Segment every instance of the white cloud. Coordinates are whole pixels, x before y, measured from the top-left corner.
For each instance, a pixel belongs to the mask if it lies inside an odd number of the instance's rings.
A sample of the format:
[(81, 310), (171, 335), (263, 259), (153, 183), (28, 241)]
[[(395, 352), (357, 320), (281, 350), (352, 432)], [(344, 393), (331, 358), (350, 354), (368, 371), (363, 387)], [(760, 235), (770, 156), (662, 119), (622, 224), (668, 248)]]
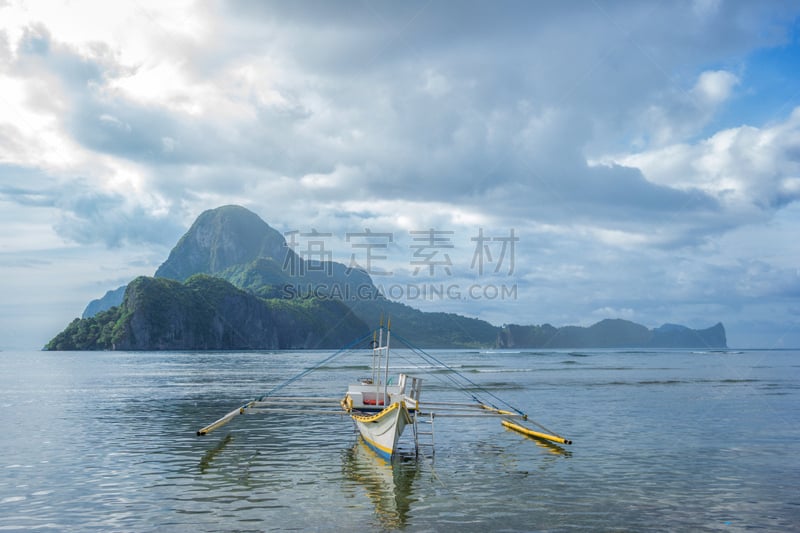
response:
[(701, 71), (692, 87), (683, 87), (682, 83), (677, 85), (671, 84), (657, 92), (635, 120), (640, 129), (640, 133), (645, 135), (646, 141), (639, 140), (636, 148), (652, 148), (666, 146), (694, 136), (701, 132), (715, 117), (724, 104), (730, 100), (734, 93), (734, 89), (740, 82), (739, 77), (729, 71), (721, 70)]
[(797, 185), (797, 178), (800, 174), (800, 106), (783, 122), (762, 127), (744, 126), (721, 131), (708, 138), (692, 144), (685, 143), (668, 146), (654, 150), (614, 157), (613, 161), (622, 165), (640, 169), (646, 178), (652, 182), (684, 190), (699, 189), (717, 198), (729, 211), (732, 216), (748, 215), (758, 220), (768, 216), (775, 210), (800, 199), (800, 190)]
[(691, 92), (701, 105), (709, 105), (715, 107), (726, 101), (731, 95), (733, 89), (739, 82), (739, 78), (730, 72), (724, 71), (705, 71), (700, 76), (695, 86)]

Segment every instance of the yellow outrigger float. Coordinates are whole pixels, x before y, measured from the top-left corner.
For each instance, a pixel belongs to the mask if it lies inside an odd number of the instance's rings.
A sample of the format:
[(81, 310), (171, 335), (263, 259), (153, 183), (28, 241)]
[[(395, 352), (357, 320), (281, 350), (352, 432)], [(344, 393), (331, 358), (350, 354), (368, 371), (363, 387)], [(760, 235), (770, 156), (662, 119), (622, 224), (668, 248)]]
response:
[(532, 430), (509, 420), (502, 420), (501, 422), (503, 426), (529, 437), (541, 439), (567, 445), (571, 445), (572, 441), (559, 436)]
[[(415, 454), (419, 454), (420, 446), (429, 445), (433, 454), (433, 422), (436, 417), (499, 417), (503, 426), (526, 436), (569, 446), (573, 442), (529, 419), (528, 415), (515, 408), (425, 351), (417, 348), (400, 336), (401, 341), (427, 364), (447, 371), (450, 382), (464, 390), (468, 387), (473, 391), (467, 393), (474, 402), (429, 402), (421, 400), (422, 381), (420, 377), (400, 374), (394, 382), (389, 373), (391, 326), (388, 322), (384, 335), (383, 319), (379, 329), (372, 333), (372, 375), (350, 384), (343, 398), (303, 397), (280, 396), (276, 394), (285, 387), (366, 341), (369, 335), (363, 337), (281, 384), (266, 394), (239, 407), (196, 432), (198, 436), (205, 435), (227, 424), (241, 414), (272, 413), (284, 413), (349, 416), (366, 444), (387, 461), (396, 453), (399, 439), (406, 427), (412, 426)], [(478, 390), (506, 408), (501, 408), (479, 399), (474, 390)], [(533, 430), (520, 424), (518, 420), (529, 421), (543, 431)], [(419, 421), (429, 422), (429, 431), (419, 431)], [(429, 437), (427, 442), (420, 440), (421, 435)]]

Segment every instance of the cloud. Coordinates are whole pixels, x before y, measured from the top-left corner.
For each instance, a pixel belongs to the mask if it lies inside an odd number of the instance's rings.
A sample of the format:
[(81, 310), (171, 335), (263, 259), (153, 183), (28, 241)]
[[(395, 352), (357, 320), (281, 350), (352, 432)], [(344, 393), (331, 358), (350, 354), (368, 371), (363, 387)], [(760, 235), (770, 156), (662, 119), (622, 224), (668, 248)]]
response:
[(63, 197), (56, 200), (55, 206), (59, 208), (62, 215), (53, 228), (61, 235), (77, 243), (86, 244), (101, 242), (110, 247), (119, 247), (123, 245), (146, 243), (162, 244), (168, 246), (177, 242), (177, 238), (185, 231), (180, 221), (166, 214), (159, 216), (155, 215), (144, 206), (129, 203), (121, 195), (88, 190), (82, 182), (73, 182), (70, 188)]
[(800, 149), (800, 106), (784, 121), (762, 127), (746, 126), (724, 130), (694, 144), (682, 143), (614, 158), (619, 164), (640, 169), (650, 181), (683, 190), (698, 189), (716, 198), (731, 216), (741, 217), (743, 223), (762, 220), (776, 210), (800, 199)]
[(730, 97), (733, 87), (739, 83), (739, 78), (731, 73), (726, 71), (705, 71), (700, 76), (695, 86), (692, 91), (692, 95), (696, 97), (701, 103), (713, 106), (717, 106), (724, 102)]
[[(66, 182), (44, 174), (37, 169), (0, 165), (0, 200), (15, 206), (53, 210), (57, 213), (56, 220), (52, 222), (52, 229), (62, 238), (80, 244), (102, 243), (110, 247), (147, 243), (172, 245), (185, 229), (181, 220), (168, 212), (158, 213), (147, 206), (136, 203), (115, 192), (97, 190), (92, 184), (83, 179), (72, 179)], [(33, 187), (17, 184), (21, 182), (38, 184)]]
[[(110, 85), (111, 80), (128, 77), (135, 73), (136, 68), (123, 65), (108, 45), (96, 42), (81, 49), (55, 40), (45, 25), (37, 24), (25, 28), (18, 44), (15, 59), (9, 70), (17, 79), (25, 79), (28, 86), (28, 103), (41, 112), (54, 114), (70, 137), (92, 151), (123, 157), (130, 160), (161, 164), (185, 163), (207, 161), (214, 135), (204, 134), (202, 125), (186, 117), (173, 115), (160, 106), (144, 105), (128, 100)], [(184, 140), (165, 145), (164, 138)], [(192, 147), (181, 151), (181, 146)]]
[(652, 149), (700, 136), (714, 120), (724, 105), (733, 96), (733, 90), (740, 82), (739, 77), (728, 71), (716, 70), (700, 72), (693, 86), (689, 87), (682, 84), (675, 86), (670, 84), (664, 89), (655, 93), (650, 103), (639, 111), (639, 115), (634, 119), (640, 134), (633, 147)]
[[(154, 68), (122, 66), (108, 47), (97, 46), (91, 54), (55, 41), (41, 24), (27, 29), (19, 44), (20, 55), (37, 57), (39, 71), (58, 77), (69, 103), (65, 128), (87, 149), (148, 165), (173, 165), (167, 177), (152, 176), (151, 185), (168, 195), (191, 187), (199, 175), (237, 174), (231, 191), (258, 187), (265, 178), (280, 188), (286, 180), (307, 184), (344, 167), (352, 170), (348, 189), (321, 187), (308, 193), (312, 199), (335, 201), (348, 194), (372, 197), (388, 194), (425, 202), (446, 199), (454, 203), (512, 191), (521, 208), (560, 201), (577, 206), (570, 211), (607, 220), (631, 219), (637, 211), (715, 208), (702, 191), (670, 190), (671, 184), (651, 183), (631, 169), (587, 167), (584, 149), (596, 142), (593, 135), (598, 120), (617, 120), (659, 95), (669, 67), (683, 60), (688, 50), (674, 47), (675, 35), (655, 35), (652, 45), (669, 38), (671, 55), (626, 45), (644, 38), (642, 29), (630, 25), (634, 19), (649, 24), (654, 16), (677, 17), (653, 4), (626, 12), (610, 7), (594, 13), (610, 23), (598, 26), (590, 16), (571, 17), (583, 40), (580, 47), (550, 29), (568, 14), (551, 6), (534, 10), (513, 2), (500, 11), (469, 3), (458, 13), (459, 25), (451, 25), (452, 11), (437, 5), (411, 4), (407, 6), (346, 4), (318, 8), (230, 4), (219, 13), (203, 12), (221, 48), (205, 58), (199, 42), (166, 41), (165, 62)], [(181, 53), (191, 54), (191, 67), (171, 65), (184, 88), (197, 84), (207, 89), (184, 94), (198, 97), (196, 114), (172, 107), (169, 100), (137, 100), (134, 87), (125, 81), (170, 64)], [(692, 89), (677, 93), (694, 132), (727, 97), (738, 78), (725, 70), (702, 71)], [(729, 35), (700, 16), (679, 28), (679, 33), (704, 41), (703, 53), (733, 45)], [(675, 102), (671, 107), (649, 108), (662, 116), (660, 137), (671, 138), (687, 128), (675, 119)], [(765, 40), (751, 26), (737, 22), (727, 30), (748, 41)], [(274, 77), (266, 79), (241, 60), (246, 49), (249, 65), (267, 66)], [(570, 68), (558, 68), (562, 56), (574, 56)], [(655, 78), (640, 75), (642, 64), (656, 72)], [(567, 89), (569, 98), (559, 100), (552, 89)], [(246, 168), (263, 168), (257, 181)], [(558, 53), (544, 54), (544, 42)], [(699, 104), (712, 110), (697, 114)], [(328, 29), (319, 33), (322, 18)]]
[[(249, 54), (269, 53), (278, 59), (278, 73), (293, 72), (278, 81), (276, 90), (283, 101), (292, 101), (305, 112), (283, 124), (292, 132), (295, 146), (287, 147), (281, 139), (262, 143), (311, 167), (300, 176), (325, 176), (338, 167), (357, 169), (358, 179), (346, 193), (369, 197), (388, 195), (428, 202), (446, 199), (454, 203), (471, 200), (480, 208), (480, 196), (507, 197), (521, 209), (553, 204), (553, 199), (576, 205), (568, 211), (604, 219), (632, 218), (635, 212), (698, 209), (714, 212), (716, 200), (702, 191), (672, 190), (670, 184), (648, 183), (646, 178), (624, 167), (586, 168), (584, 147), (599, 145), (593, 134), (602, 130), (595, 122), (618, 121), (649, 106), (670, 79), (674, 65), (682, 64), (689, 54), (706, 56), (748, 48), (745, 43), (778, 41), (779, 35), (760, 36), (757, 26), (726, 12), (726, 24), (716, 26), (703, 15), (676, 25), (678, 34), (648, 33), (651, 24), (684, 16), (650, 5), (625, 13), (615, 8), (594, 13), (613, 23), (601, 26), (580, 15), (569, 20), (581, 38), (579, 47), (550, 30), (566, 14), (555, 8), (527, 9), (513, 3), (492, 12), (471, 3), (458, 12), (459, 25), (448, 24), (454, 13), (439, 6), (416, 4), (399, 8), (382, 3), (370, 9), (353, 3), (317, 9), (230, 4), (225, 13), (238, 22), (246, 18), (258, 29), (270, 28), (262, 44), (253, 42), (245, 30), (243, 39), (221, 39), (232, 47), (247, 46)], [(730, 95), (737, 79), (731, 72), (711, 69), (680, 85), (670, 105), (661, 107), (670, 140), (698, 130)], [(280, 165), (280, 155), (268, 162), (277, 173), (294, 177), (296, 165)], [(686, 127), (672, 117), (678, 104), (683, 105)], [(680, 36), (690, 38), (693, 47), (674, 46)], [(568, 68), (559, 68), (564, 56), (573, 55)], [(325, 200), (333, 191), (320, 191), (316, 199)], [(321, 19), (326, 20), (326, 32), (317, 33)], [(646, 40), (651, 48), (635, 46)], [(306, 91), (312, 79), (313, 95)]]
[(21, 183), (28, 183), (42, 181), (43, 177), (41, 173), (38, 169), (27, 168), (14, 165), (4, 165), (0, 164), (0, 199), (18, 204), (18, 205), (36, 207), (51, 207), (54, 202), (52, 191), (42, 190), (35, 190), (22, 186), (16, 184)]
[[(244, 203), (280, 229), (331, 231), (339, 235), (365, 228), (399, 233), (434, 227), (470, 236), (477, 227), (520, 230), (520, 271), (526, 295), (555, 314), (544, 320), (580, 321), (601, 309), (646, 319), (673, 312), (655, 304), (658, 297), (701, 318), (715, 297), (731, 306), (755, 294), (773, 295), (790, 290), (791, 266), (768, 249), (757, 251), (765, 266), (754, 269), (744, 243), (769, 241), (763, 235), (793, 226), (800, 185), (798, 166), (798, 113), (778, 113), (772, 123), (728, 124), (767, 80), (753, 80), (754, 51), (791, 46), (798, 6), (788, 3), (656, 2), (592, 4), (578, 11), (562, 5), (509, 1), (498, 4), (423, 2), (243, 2), (172, 4), (143, 0), (134, 5), (82, 7), (0, 7), (5, 25), (0, 35), (0, 199), (16, 213), (28, 208), (67, 245), (123, 247), (144, 242), (168, 247), (202, 210), (229, 203)], [(751, 292), (716, 287), (750, 279)], [(500, 318), (504, 306), (484, 301), (481, 308)], [(409, 244), (398, 237), (396, 252)], [(520, 302), (513, 314), (528, 312)]]

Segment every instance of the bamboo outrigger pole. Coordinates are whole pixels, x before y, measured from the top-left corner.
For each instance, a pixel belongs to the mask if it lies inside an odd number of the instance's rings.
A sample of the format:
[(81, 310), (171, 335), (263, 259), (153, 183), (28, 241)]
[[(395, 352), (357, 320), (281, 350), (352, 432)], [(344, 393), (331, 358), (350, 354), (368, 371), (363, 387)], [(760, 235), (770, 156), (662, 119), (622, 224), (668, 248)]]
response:
[(248, 403), (227, 414), (214, 422), (198, 430), (196, 434), (199, 436), (203, 436), (216, 429), (228, 423), (240, 414), (244, 414), (245, 410), (251, 405)]
[(220, 427), (228, 423), (241, 414), (243, 414), (249, 409), (253, 408), (258, 404), (273, 394), (332, 360), (367, 338), (368, 334), (354, 341), (349, 345), (337, 351), (311, 367), (307, 368), (298, 374), (280, 384), (267, 393), (258, 398), (247, 403), (234, 410), (212, 423), (196, 431), (197, 436), (203, 436)]

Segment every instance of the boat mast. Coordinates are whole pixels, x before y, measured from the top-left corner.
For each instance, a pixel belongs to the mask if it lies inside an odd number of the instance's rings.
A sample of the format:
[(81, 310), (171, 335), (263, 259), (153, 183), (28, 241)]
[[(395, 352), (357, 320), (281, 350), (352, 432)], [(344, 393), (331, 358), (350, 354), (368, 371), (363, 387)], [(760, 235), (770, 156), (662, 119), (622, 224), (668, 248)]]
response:
[(372, 347), (373, 351), (372, 358), (373, 358), (372, 365), (372, 383), (375, 383), (377, 379), (376, 372), (376, 368), (378, 364), (378, 348), (379, 344), (377, 338), (378, 332), (373, 330), (373, 336)]
[(376, 402), (380, 393), (380, 370), (382, 361), (383, 349), (383, 316), (381, 316), (378, 337), (378, 343), (375, 349), (377, 355), (377, 359), (373, 367), (373, 382), (376, 388)]
[(389, 346), (391, 330), (391, 318), (389, 317), (387, 321), (387, 325), (386, 348), (386, 362), (384, 380), (384, 404), (385, 406), (388, 400), (387, 390), (388, 386), (389, 360)]

